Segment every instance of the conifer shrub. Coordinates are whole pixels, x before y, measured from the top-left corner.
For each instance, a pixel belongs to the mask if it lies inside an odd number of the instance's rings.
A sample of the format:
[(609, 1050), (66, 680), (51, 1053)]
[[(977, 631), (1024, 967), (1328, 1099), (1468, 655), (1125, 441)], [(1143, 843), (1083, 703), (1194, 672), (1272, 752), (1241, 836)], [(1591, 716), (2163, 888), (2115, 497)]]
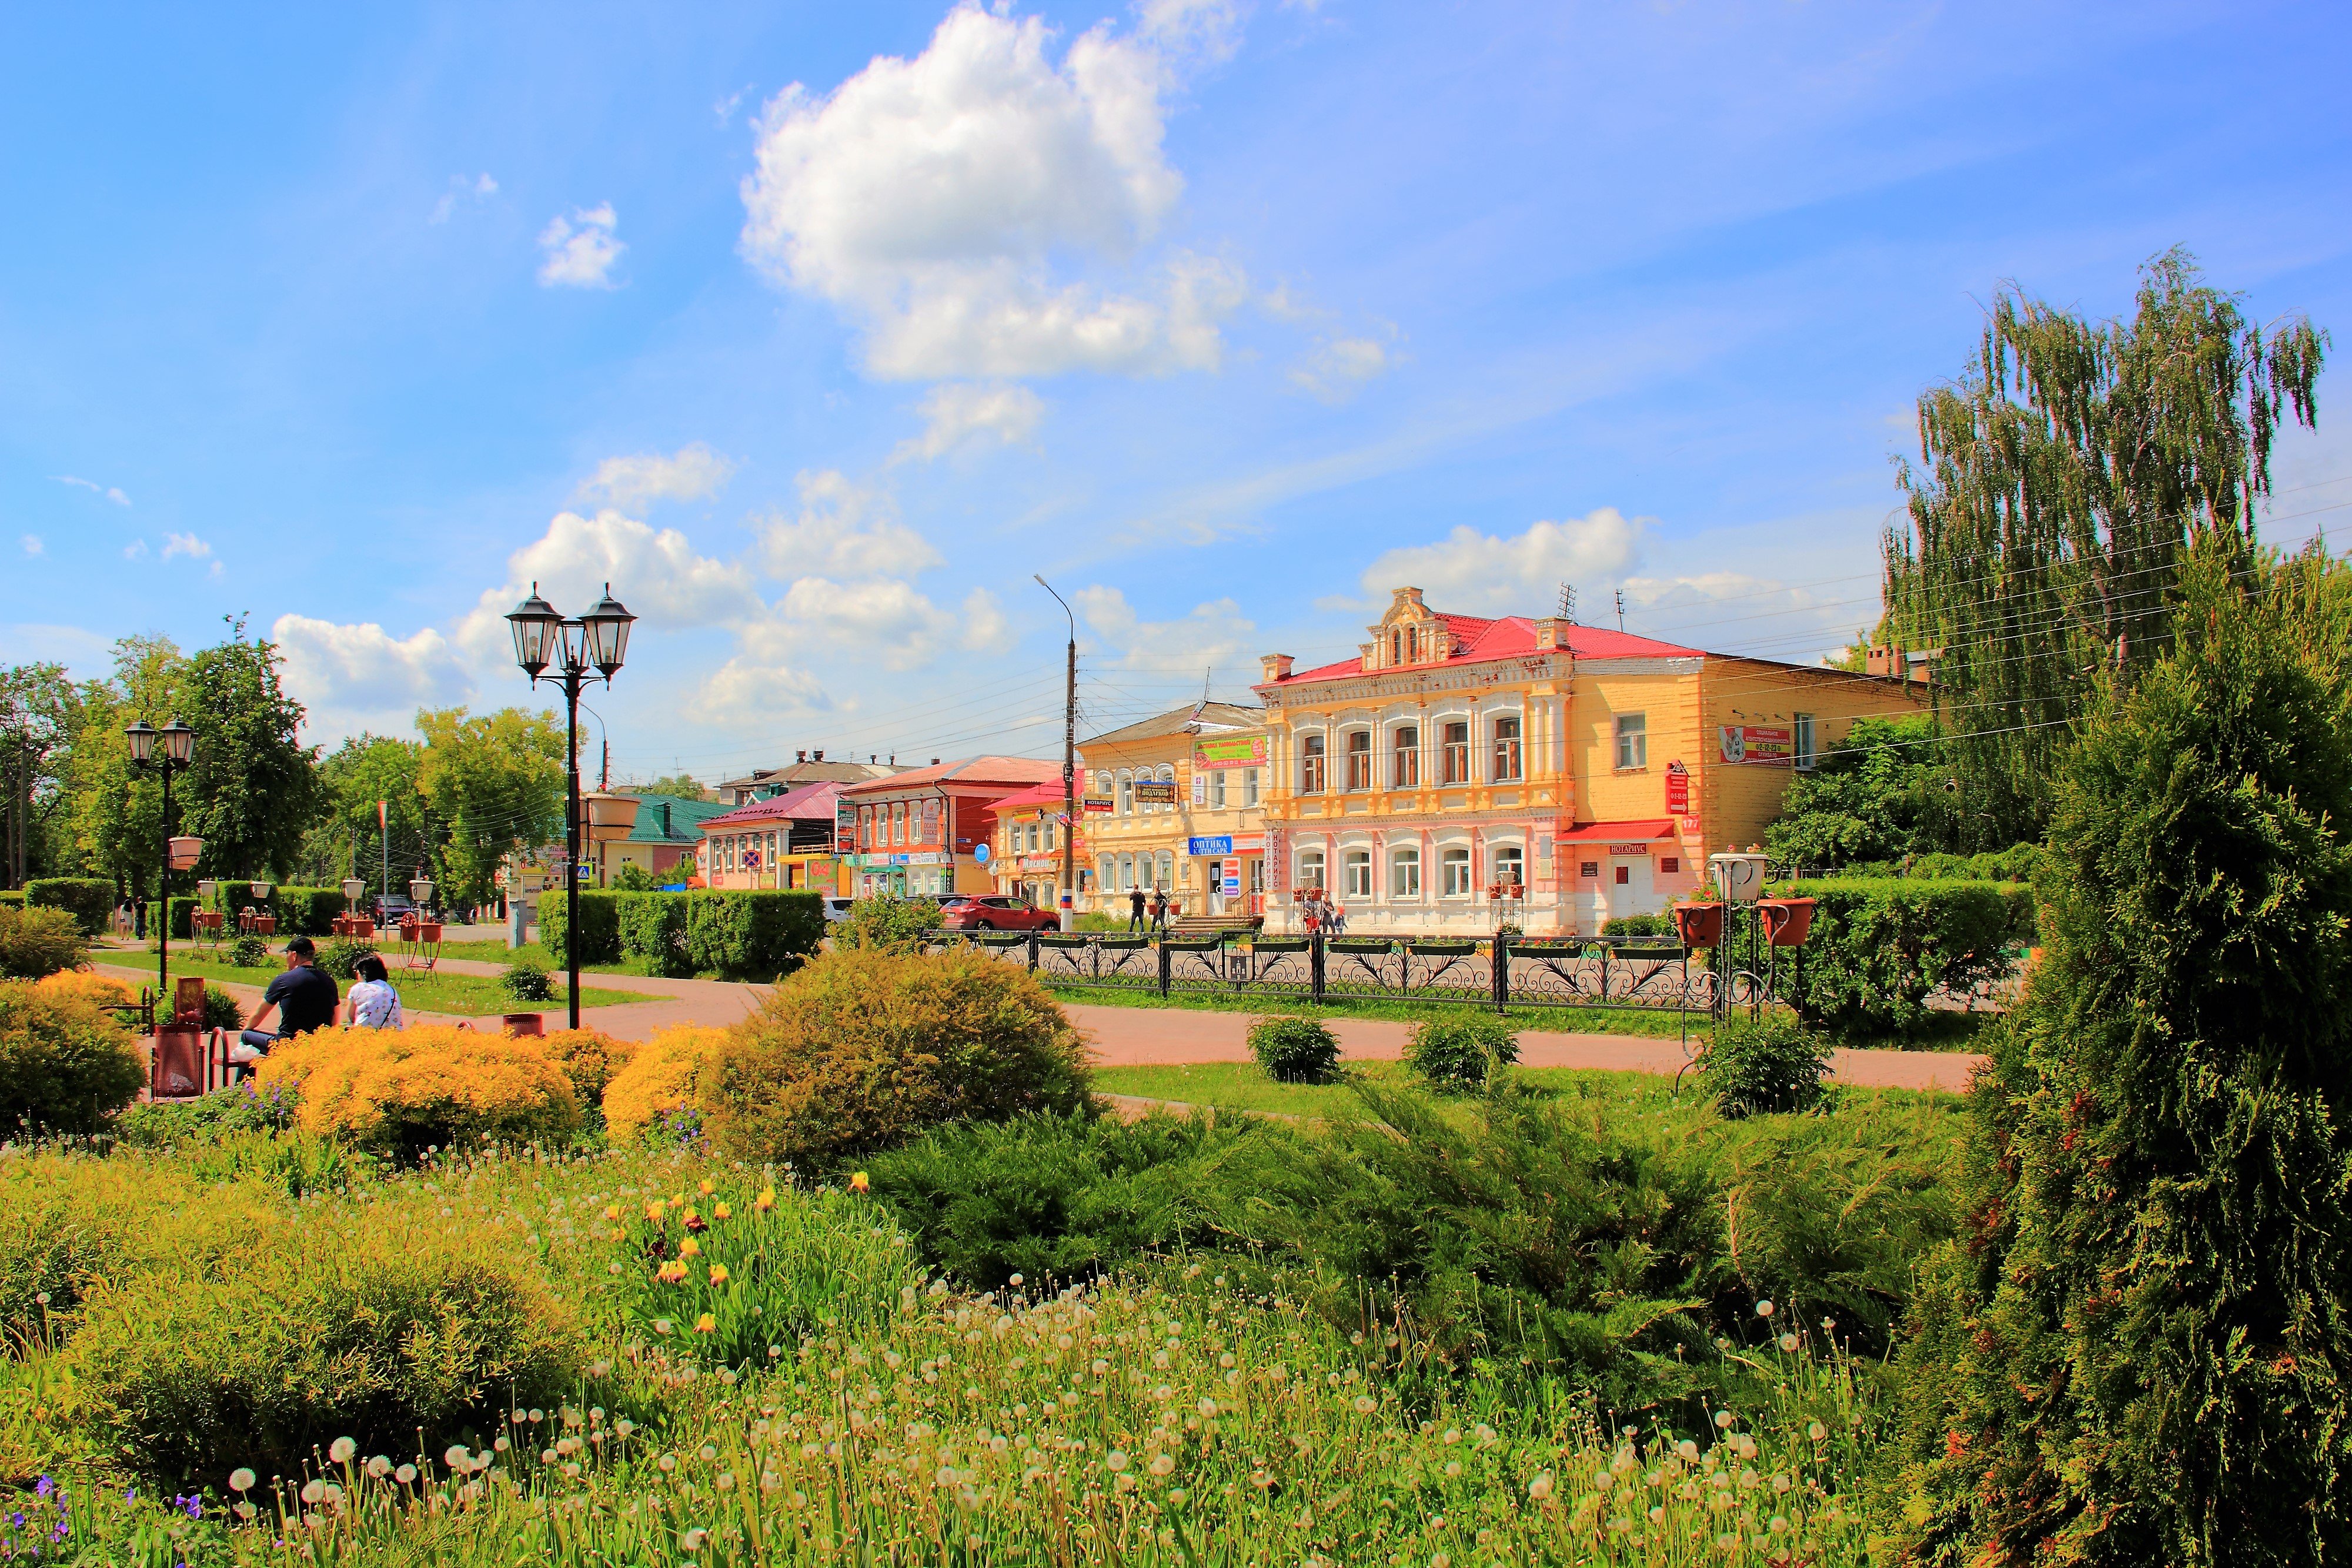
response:
[(54, 908), (0, 905), (0, 978), (37, 979), (86, 964), (90, 944), (68, 911)]
[(2242, 590), (2231, 557), (2193, 562), (2164, 657), (2095, 709), (2062, 772), (2043, 870), (2045, 955), (1976, 1088), (1964, 1242), (1945, 1253), (1912, 1312), (1897, 1516), (1907, 1559), (1926, 1563), (2324, 1563), (2352, 1551), (2352, 747), (2340, 639), (2296, 622), (2267, 572)]
[(1773, 1113), (1800, 1113), (1813, 1110), (1823, 1099), (1823, 1082), (1831, 1069), (1831, 1047), (1825, 1038), (1806, 1029), (1797, 1018), (1776, 1008), (1752, 1019), (1736, 1009), (1717, 1025), (1696, 1061), (1700, 1083), (1715, 1096), (1725, 1115), (1735, 1117)]
[(323, 1030), (282, 1042), (265, 1058), (256, 1080), (260, 1091), (291, 1093), (299, 1127), (318, 1135), (331, 1135), (396, 1158), (412, 1161), (425, 1151), (478, 1145), (484, 1141), (520, 1141), (562, 1136), (581, 1124), (579, 1100), (565, 1071), (540, 1040), (443, 1025), (395, 1030), (359, 1029)]
[(635, 1047), (627, 1063), (609, 1079), (601, 1102), (609, 1135), (616, 1145), (632, 1145), (666, 1131), (689, 1140), (699, 1135), (700, 1118), (698, 1082), (705, 1063), (716, 1054), (726, 1032), (714, 1027), (677, 1024)]
[(701, 1082), (700, 1103), (718, 1145), (739, 1159), (793, 1161), (805, 1168), (897, 1145), (942, 1122), (1000, 1119), (1036, 1111), (1066, 1114), (1090, 1106), (1087, 1051), (1076, 1028), (1032, 976), (977, 952), (961, 951), (922, 956), (855, 947), (824, 955), (777, 987), (751, 1018), (731, 1029)]
[(98, 1003), (68, 990), (20, 980), (0, 981), (0, 1136), (87, 1134), (99, 1132), (134, 1100), (146, 1080), (146, 1065), (130, 1032)]
[(506, 966), (499, 978), (499, 989), (510, 1002), (520, 1004), (544, 1003), (553, 999), (555, 993), (551, 977), (545, 967), (529, 959), (516, 959)]
[(1276, 1082), (1304, 1083), (1329, 1082), (1339, 1075), (1339, 1042), (1328, 1028), (1317, 1019), (1295, 1016), (1272, 1016), (1257, 1019), (1247, 1032), (1247, 1045), (1262, 1070)]
[(1790, 891), (1816, 900), (1816, 911), (1806, 943), (1778, 956), (1784, 993), (1808, 1025), (1841, 1033), (1911, 1035), (1930, 1024), (1929, 998), (1938, 988), (1962, 994), (2009, 973), (2008, 946), (2032, 922), (2032, 892), (2021, 883), (1888, 877), (1805, 880)]
[(1485, 1086), (1497, 1069), (1516, 1063), (1519, 1054), (1516, 1030), (1506, 1019), (1488, 1013), (1466, 1010), (1424, 1020), (1415, 1027), (1406, 1047), (1406, 1059), (1424, 1080), (1441, 1090), (1473, 1090)]

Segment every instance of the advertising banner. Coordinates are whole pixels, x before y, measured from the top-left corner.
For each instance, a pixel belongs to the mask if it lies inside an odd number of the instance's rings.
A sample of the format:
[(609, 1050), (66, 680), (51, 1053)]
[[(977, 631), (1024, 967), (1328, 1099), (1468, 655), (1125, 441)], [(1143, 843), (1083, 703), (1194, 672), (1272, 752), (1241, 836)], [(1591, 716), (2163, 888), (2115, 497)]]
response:
[(1724, 764), (1791, 767), (1793, 758), (1791, 730), (1787, 727), (1720, 726), (1720, 756)]
[(1134, 800), (1139, 804), (1153, 804), (1172, 805), (1177, 802), (1177, 786), (1173, 780), (1145, 779), (1138, 779), (1133, 783)]
[(837, 799), (835, 847), (837, 853), (847, 855), (856, 852), (856, 806), (846, 799)]
[(1188, 837), (1186, 852), (1188, 856), (1221, 856), (1232, 854), (1234, 849), (1234, 838), (1230, 835)]
[(1683, 763), (1678, 759), (1669, 763), (1665, 776), (1665, 809), (1669, 814), (1679, 817), (1687, 815), (1689, 811), (1689, 774)]
[(1265, 734), (1213, 737), (1195, 737), (1193, 765), (1195, 770), (1265, 767), (1268, 759), (1268, 739)]

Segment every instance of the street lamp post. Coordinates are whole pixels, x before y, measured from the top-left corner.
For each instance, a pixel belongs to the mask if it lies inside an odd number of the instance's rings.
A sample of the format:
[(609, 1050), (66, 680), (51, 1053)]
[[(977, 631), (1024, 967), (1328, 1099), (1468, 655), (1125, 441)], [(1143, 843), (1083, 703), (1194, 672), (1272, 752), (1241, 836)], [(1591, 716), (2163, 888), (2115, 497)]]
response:
[(577, 721), (582, 690), (590, 680), (602, 678), (607, 686), (623, 664), (634, 616), (612, 597), (608, 581), (603, 598), (583, 616), (567, 621), (540, 596), (534, 580), (530, 596), (509, 615), (519, 665), (530, 675), (533, 687), (542, 676), (560, 685), (565, 695), (567, 716), (566, 804), (567, 947), (569, 1027), (580, 1028), (580, 967), (577, 899), (581, 842), (581, 804), (577, 749)]
[(1032, 577), (1062, 605), (1069, 621), (1066, 685), (1066, 725), (1063, 777), (1065, 798), (1062, 839), (1063, 851), (1059, 905), (1059, 928), (1066, 933), (1075, 926), (1076, 844), (1078, 814), (1076, 808), (1074, 755), (1076, 655), (1075, 635), (1075, 617), (1066, 602), (1038, 573)]
[[(173, 773), (186, 768), (192, 759), (194, 731), (175, 717), (160, 731), (142, 718), (125, 728), (133, 767), (142, 770), (152, 767), (159, 772), (162, 784), (162, 833), (164, 849), (160, 862), (157, 928), (159, 953), (159, 998), (168, 998), (169, 882), (172, 864), (171, 779)], [(160, 756), (155, 743), (163, 741)]]

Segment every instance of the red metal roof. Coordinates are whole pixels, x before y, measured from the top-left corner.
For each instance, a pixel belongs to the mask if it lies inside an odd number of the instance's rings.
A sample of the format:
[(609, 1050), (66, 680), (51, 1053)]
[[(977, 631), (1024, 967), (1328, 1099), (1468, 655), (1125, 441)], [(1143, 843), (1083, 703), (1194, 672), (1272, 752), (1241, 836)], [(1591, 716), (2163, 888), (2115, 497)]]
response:
[(991, 787), (1003, 787), (1006, 790), (1026, 788), (1049, 777), (1059, 783), (1060, 763), (1032, 758), (984, 756), (905, 770), (863, 783), (844, 786), (844, 793), (856, 797), (893, 794), (913, 789), (964, 785), (982, 793)]
[(703, 832), (728, 831), (754, 823), (781, 820), (835, 820), (836, 800), (844, 786), (837, 780), (825, 780), (799, 787), (779, 796), (751, 801), (721, 814), (705, 819), (698, 826)]
[(1675, 820), (1669, 819), (1600, 821), (1580, 824), (1558, 837), (1559, 842), (1648, 842), (1674, 837)]
[[(1000, 812), (1009, 810), (1028, 807), (1060, 806), (1065, 800), (1064, 786), (1056, 767), (1055, 776), (1046, 781), (992, 801), (991, 809)], [(1086, 791), (1081, 784), (1076, 784), (1074, 793), (1082, 801)]]
[[(1538, 652), (1535, 623), (1531, 618), (1517, 616), (1490, 620), (1465, 616), (1440, 614), (1458, 652), (1443, 660), (1405, 667), (1426, 669), (1532, 654)], [(1571, 625), (1559, 628), (1561, 645), (1580, 659), (1698, 657), (1700, 650), (1602, 628)], [(1285, 680), (1261, 683), (1257, 689), (1351, 677), (1364, 673), (1360, 657), (1295, 673)]]

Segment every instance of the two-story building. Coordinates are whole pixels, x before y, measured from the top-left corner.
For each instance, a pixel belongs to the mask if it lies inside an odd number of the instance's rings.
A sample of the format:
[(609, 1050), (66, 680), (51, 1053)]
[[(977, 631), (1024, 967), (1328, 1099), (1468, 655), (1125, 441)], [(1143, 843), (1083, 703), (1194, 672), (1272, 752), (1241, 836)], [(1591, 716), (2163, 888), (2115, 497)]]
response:
[(848, 842), (849, 891), (853, 896), (935, 896), (949, 893), (992, 894), (998, 891), (993, 874), (973, 851), (992, 841), (995, 826), (992, 807), (1003, 799), (1061, 775), (1060, 763), (1027, 758), (989, 756), (942, 762), (842, 787), (840, 823)]
[(1109, 808), (1088, 814), (1087, 828), (1098, 907), (1120, 915), (1129, 889), (1165, 890), (1184, 915), (1239, 917), (1260, 912), (1266, 883), (1266, 835), (1263, 804), (1271, 759), (1264, 709), (1205, 700), (1087, 739), (1080, 747), (1091, 796)]
[(698, 871), (698, 857), (702, 840), (701, 823), (727, 810), (721, 803), (661, 794), (639, 794), (639, 808), (629, 835), (622, 840), (599, 842), (590, 847), (597, 863), (597, 886), (610, 886), (613, 879), (625, 866), (636, 866), (647, 873), (656, 886), (682, 883)]
[(827, 760), (824, 749), (796, 751), (794, 761), (779, 768), (761, 769), (742, 777), (723, 781), (718, 789), (728, 804), (739, 807), (752, 800), (778, 797), (798, 787), (819, 782), (857, 783), (886, 776), (896, 768), (873, 760), (862, 765), (848, 758)]
[[(989, 868), (995, 877), (997, 893), (1024, 896), (1035, 908), (1056, 908), (1061, 886), (1067, 805), (1074, 804), (1082, 821), (1086, 808), (1083, 800), (1066, 803), (1064, 783), (1058, 776), (996, 800), (992, 808), (994, 828)], [(1093, 892), (1094, 873), (1085, 852), (1087, 839), (1082, 826), (1070, 844), (1077, 894), (1073, 909), (1085, 909)], [(1082, 782), (1076, 792), (1084, 796)]]
[(1260, 685), (1272, 760), (1266, 803), (1269, 925), (1294, 925), (1297, 894), (1318, 887), (1344, 908), (1351, 932), (1484, 930), (1507, 918), (1531, 933), (1597, 933), (1608, 919), (1659, 911), (1702, 883), (1708, 853), (1760, 841), (1790, 779), (1860, 716), (1910, 715), (1927, 702), (1925, 687), (1901, 680), (1712, 653), (1554, 618), (1460, 616), (1430, 610), (1417, 588), (1401, 588), (1355, 659), (1299, 672), (1286, 654), (1265, 657)]
[(841, 782), (827, 780), (799, 785), (772, 797), (755, 798), (733, 809), (718, 809), (701, 824), (702, 846), (699, 862), (705, 884), (717, 889), (810, 889), (829, 894), (837, 890), (835, 841)]

